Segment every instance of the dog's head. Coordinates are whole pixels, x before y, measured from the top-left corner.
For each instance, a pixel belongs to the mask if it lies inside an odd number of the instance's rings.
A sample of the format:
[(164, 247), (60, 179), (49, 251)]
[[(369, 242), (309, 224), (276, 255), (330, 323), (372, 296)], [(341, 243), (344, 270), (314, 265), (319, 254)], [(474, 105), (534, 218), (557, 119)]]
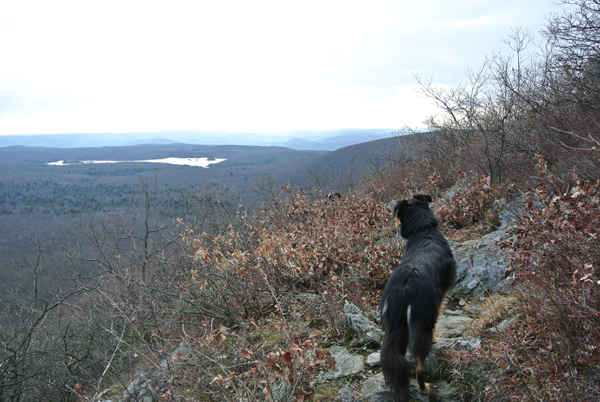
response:
[(394, 207), (393, 212), (397, 224), (401, 225), (401, 234), (405, 239), (411, 234), (427, 226), (437, 227), (439, 222), (430, 210), (429, 205), (433, 200), (430, 195), (420, 194), (415, 194), (412, 199), (398, 201)]
[(393, 213), (395, 217), (398, 225), (403, 221), (403, 217), (406, 216), (407, 212), (411, 207), (422, 208), (429, 210), (429, 205), (433, 200), (430, 195), (422, 194), (415, 194), (412, 199), (406, 200), (402, 200), (396, 203), (394, 207)]

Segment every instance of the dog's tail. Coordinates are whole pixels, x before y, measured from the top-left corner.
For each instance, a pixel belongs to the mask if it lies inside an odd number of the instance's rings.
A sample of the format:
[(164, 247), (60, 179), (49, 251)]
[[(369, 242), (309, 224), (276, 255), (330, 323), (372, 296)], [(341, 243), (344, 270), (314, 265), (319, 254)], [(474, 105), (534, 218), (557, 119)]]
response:
[(380, 353), (380, 364), (384, 375), (385, 381), (392, 390), (397, 393), (406, 392), (408, 389), (410, 378), (410, 366), (405, 357), (410, 338), (408, 322), (408, 308), (412, 298), (412, 291), (411, 287), (402, 286), (394, 287), (397, 292), (388, 295), (384, 291), (381, 310), (381, 319), (385, 330), (385, 334)]
[(432, 346), (433, 340), (433, 329), (436, 323), (439, 298), (434, 285), (429, 278), (424, 278), (422, 273), (417, 270), (407, 269), (397, 273), (396, 277), (392, 278), (395, 282), (388, 293), (384, 292), (381, 313), (382, 320), (385, 330), (385, 334), (380, 353), (381, 358), (380, 363), (387, 384), (396, 393), (407, 392), (410, 380), (410, 366), (405, 356), (409, 343), (411, 344), (411, 352), (416, 359), (424, 361), (418, 367), (423, 371), (422, 365)]

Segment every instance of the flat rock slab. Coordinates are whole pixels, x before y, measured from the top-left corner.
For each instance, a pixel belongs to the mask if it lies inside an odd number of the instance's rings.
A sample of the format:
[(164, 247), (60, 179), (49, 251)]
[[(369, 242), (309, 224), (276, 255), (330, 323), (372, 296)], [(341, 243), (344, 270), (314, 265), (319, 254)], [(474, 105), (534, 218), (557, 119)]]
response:
[(474, 320), (468, 316), (462, 315), (448, 314), (439, 317), (436, 328), (436, 334), (438, 337), (459, 336), (463, 333), (462, 332), (470, 326)]
[[(403, 398), (395, 394), (386, 386), (383, 374), (378, 374), (371, 377), (364, 382), (362, 387), (361, 392), (366, 401), (371, 402), (394, 402), (401, 401)], [(418, 391), (416, 379), (411, 378), (409, 389), (409, 399), (405, 400), (427, 402), (431, 400), (446, 401), (452, 400), (458, 390), (447, 383), (443, 381), (429, 385), (431, 393), (427, 395), (422, 394)], [(431, 396), (435, 399), (430, 399)]]
[(364, 363), (362, 355), (352, 355), (345, 347), (336, 345), (329, 348), (332, 357), (334, 357), (336, 362), (336, 366), (335, 370), (327, 372), (323, 374), (323, 379), (328, 380), (357, 375), (365, 371)]

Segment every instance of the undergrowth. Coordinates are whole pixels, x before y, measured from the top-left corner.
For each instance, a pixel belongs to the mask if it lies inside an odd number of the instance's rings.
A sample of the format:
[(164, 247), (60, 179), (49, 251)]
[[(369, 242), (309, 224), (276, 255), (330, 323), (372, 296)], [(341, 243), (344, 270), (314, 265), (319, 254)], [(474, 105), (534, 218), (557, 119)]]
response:
[[(180, 358), (186, 369), (170, 369), (160, 373), (168, 385), (156, 393), (165, 400), (195, 400), (191, 395), (202, 395), (202, 400), (232, 400), (307, 401), (317, 392), (320, 384), (316, 377), (319, 371), (333, 368), (336, 363), (325, 346), (349, 341), (342, 314), (344, 301), (349, 300), (367, 311), (378, 304), (382, 287), (400, 258), (394, 232), (389, 230), (391, 213), (387, 205), (366, 194), (349, 194), (339, 199), (328, 200), (324, 197), (309, 197), (286, 187), (282, 193), (287, 199), (278, 203), (279, 207), (237, 212), (235, 221), (218, 235), (186, 229), (183, 238), (188, 257), (177, 291), (181, 302), (175, 321), (161, 321), (163, 333), (170, 331), (190, 349)], [(144, 325), (138, 320), (136, 329)], [(148, 338), (157, 332), (151, 329)]]
[(600, 183), (587, 181), (572, 173), (569, 184), (564, 183), (548, 171), (544, 159), (539, 157), (540, 184), (524, 193), (525, 212), (512, 237), (500, 244), (501, 248), (509, 253), (519, 295), (510, 306), (510, 315), (515, 318), (514, 323), (501, 331), (492, 331), (481, 325), (477, 334), (485, 340), (482, 348), (474, 351), (456, 351), (451, 353), (451, 371), (457, 384), (463, 384), (464, 399), (483, 400), (568, 400), (591, 401), (600, 399), (600, 308), (598, 267), (600, 263)]

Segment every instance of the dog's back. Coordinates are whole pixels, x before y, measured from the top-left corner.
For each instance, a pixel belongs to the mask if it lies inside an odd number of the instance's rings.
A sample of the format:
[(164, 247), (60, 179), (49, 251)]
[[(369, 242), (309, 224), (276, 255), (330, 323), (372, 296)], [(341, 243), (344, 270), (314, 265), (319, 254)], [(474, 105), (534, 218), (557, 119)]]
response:
[(381, 301), (381, 318), (385, 331), (385, 335), (381, 350), (381, 366), (387, 383), (396, 392), (406, 391), (409, 383), (410, 368), (404, 356), (409, 345), (412, 354), (418, 360), (417, 377), (420, 392), (429, 392), (424, 380), (424, 361), (431, 349), (438, 313), (445, 294), (454, 283), (456, 275), (456, 264), (447, 241), (437, 229), (438, 221), (428, 207), (431, 197), (424, 195), (416, 195), (413, 199), (400, 201), (394, 208), (394, 214), (401, 223), (401, 235), (407, 239), (406, 255), (386, 284)]

